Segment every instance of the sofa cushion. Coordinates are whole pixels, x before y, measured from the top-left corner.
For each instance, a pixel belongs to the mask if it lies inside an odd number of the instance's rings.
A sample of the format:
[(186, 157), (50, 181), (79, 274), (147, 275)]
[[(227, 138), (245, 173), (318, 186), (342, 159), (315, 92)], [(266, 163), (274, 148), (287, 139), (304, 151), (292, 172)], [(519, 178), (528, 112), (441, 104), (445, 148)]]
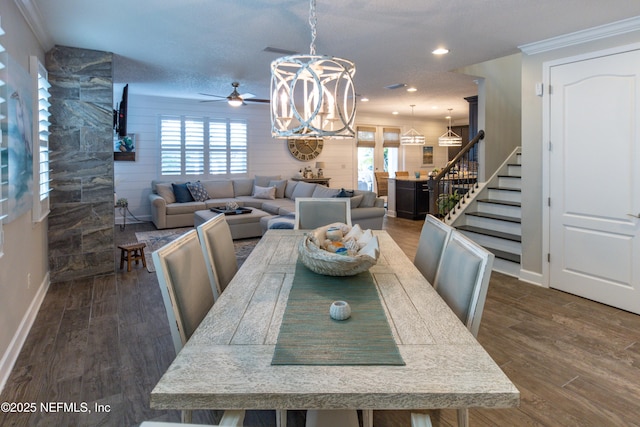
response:
[(254, 179), (250, 178), (234, 178), (233, 181), (233, 189), (235, 197), (242, 196), (251, 196), (253, 192), (254, 183)]
[(355, 195), (363, 195), (363, 199), (361, 203), (360, 202), (360, 207), (364, 208), (369, 207), (374, 207), (377, 197), (376, 193), (375, 193), (371, 191), (363, 191), (358, 190), (354, 191)]
[(291, 200), (294, 200), (299, 197), (311, 197), (315, 189), (316, 185), (317, 184), (302, 182), (298, 182), (292, 194)]
[(195, 201), (204, 201), (210, 198), (207, 191), (204, 187), (200, 181), (192, 183), (190, 182), (186, 184), (188, 189), (192, 196)]
[(340, 190), (333, 188), (329, 188), (321, 185), (317, 185), (312, 194), (312, 197), (317, 198), (331, 198), (336, 197)]
[(274, 187), (263, 187), (256, 185), (255, 184), (254, 189), (253, 197), (257, 199), (262, 199), (275, 200), (276, 196), (276, 188)]
[(287, 180), (287, 182), (285, 190), (285, 197), (291, 200), (293, 196), (293, 192), (298, 182), (297, 181)]
[(176, 203), (172, 204), (166, 206), (166, 215), (172, 215), (187, 214), (192, 213), (198, 210), (202, 210), (206, 208), (206, 206), (204, 202), (191, 201), (191, 202), (180, 203)]
[(172, 185), (168, 183), (157, 183), (156, 186), (156, 193), (164, 199), (168, 204), (177, 202), (174, 195)]
[(184, 203), (193, 202), (194, 200), (188, 188), (186, 183), (182, 184), (178, 184), (172, 183), (173, 192), (177, 203)]
[(276, 180), (281, 180), (281, 175), (267, 176), (265, 176), (255, 175), (254, 180), (254, 185), (255, 185), (263, 187), (267, 187), (269, 182), (269, 181)]
[(287, 183), (287, 180), (270, 180), (268, 184), (269, 187), (273, 186), (276, 190), (276, 198), (284, 198), (285, 196), (285, 191)]
[(202, 183), (208, 194), (210, 199), (230, 198), (234, 198), (234, 191), (233, 182), (230, 180), (213, 180), (209, 181), (203, 181)]

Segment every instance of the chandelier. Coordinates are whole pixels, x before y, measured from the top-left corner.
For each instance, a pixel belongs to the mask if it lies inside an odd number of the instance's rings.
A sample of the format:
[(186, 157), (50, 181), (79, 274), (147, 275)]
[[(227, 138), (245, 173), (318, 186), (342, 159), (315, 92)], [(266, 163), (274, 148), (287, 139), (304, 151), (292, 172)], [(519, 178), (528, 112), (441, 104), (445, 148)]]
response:
[(270, 93), (272, 136), (276, 138), (351, 138), (355, 136), (354, 125), (356, 106), (356, 95), (353, 80), (355, 73), (355, 64), (349, 60), (316, 54), (315, 44), (317, 20), (315, 10), (316, 0), (310, 0), (309, 22), (311, 29), (310, 55), (292, 55), (279, 58), (271, 62), (271, 89)]
[(410, 105), (412, 110), (412, 128), (408, 131), (402, 135), (400, 141), (402, 145), (425, 145), (425, 137), (413, 128), (413, 110), (416, 105)]
[(449, 123), (447, 132), (438, 138), (439, 146), (462, 146), (462, 138), (451, 130), (451, 113), (452, 109), (448, 109), (449, 113), (448, 119)]

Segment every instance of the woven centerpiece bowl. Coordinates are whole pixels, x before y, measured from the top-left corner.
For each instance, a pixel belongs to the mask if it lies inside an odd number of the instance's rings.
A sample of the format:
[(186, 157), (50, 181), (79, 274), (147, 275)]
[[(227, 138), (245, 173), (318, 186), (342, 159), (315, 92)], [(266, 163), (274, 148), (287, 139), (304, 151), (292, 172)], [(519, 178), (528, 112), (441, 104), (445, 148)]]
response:
[[(298, 248), (299, 258), (304, 265), (312, 271), (319, 274), (331, 276), (352, 276), (368, 270), (377, 263), (379, 255), (379, 246), (377, 237), (373, 236), (355, 255), (345, 255), (331, 252), (322, 248), (321, 244), (325, 239), (327, 229), (331, 226), (335, 226), (336, 224), (319, 228), (308, 234), (301, 241)], [(349, 227), (342, 224), (338, 224), (344, 227)], [(367, 230), (370, 236), (370, 230)]]

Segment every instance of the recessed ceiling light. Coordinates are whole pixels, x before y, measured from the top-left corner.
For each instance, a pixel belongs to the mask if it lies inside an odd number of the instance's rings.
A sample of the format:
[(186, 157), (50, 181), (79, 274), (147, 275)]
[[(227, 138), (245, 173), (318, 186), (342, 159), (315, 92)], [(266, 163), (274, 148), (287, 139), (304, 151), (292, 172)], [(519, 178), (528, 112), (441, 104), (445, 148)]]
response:
[(365, 97), (361, 97), (361, 102), (368, 102), (369, 100), (369, 98)]
[(407, 92), (416, 92), (417, 90), (417, 88), (413, 87), (409, 87), (408, 89), (407, 87)]
[(433, 51), (432, 50), (432, 54), (437, 55), (443, 55), (449, 53), (449, 50), (445, 48), (438, 48)]
[(400, 113), (398, 111), (394, 111), (393, 110), (392, 115), (397, 115)]
[(431, 108), (435, 110), (438, 109), (438, 106), (436, 105), (432, 106)]

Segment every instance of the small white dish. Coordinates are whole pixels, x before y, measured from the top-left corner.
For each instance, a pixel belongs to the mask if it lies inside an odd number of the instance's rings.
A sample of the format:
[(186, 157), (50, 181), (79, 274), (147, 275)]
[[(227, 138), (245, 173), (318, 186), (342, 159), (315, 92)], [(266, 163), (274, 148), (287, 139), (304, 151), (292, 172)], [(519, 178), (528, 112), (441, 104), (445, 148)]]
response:
[(345, 320), (349, 318), (351, 314), (351, 310), (350, 306), (347, 302), (343, 301), (334, 301), (330, 307), (329, 313), (331, 318), (335, 320)]

